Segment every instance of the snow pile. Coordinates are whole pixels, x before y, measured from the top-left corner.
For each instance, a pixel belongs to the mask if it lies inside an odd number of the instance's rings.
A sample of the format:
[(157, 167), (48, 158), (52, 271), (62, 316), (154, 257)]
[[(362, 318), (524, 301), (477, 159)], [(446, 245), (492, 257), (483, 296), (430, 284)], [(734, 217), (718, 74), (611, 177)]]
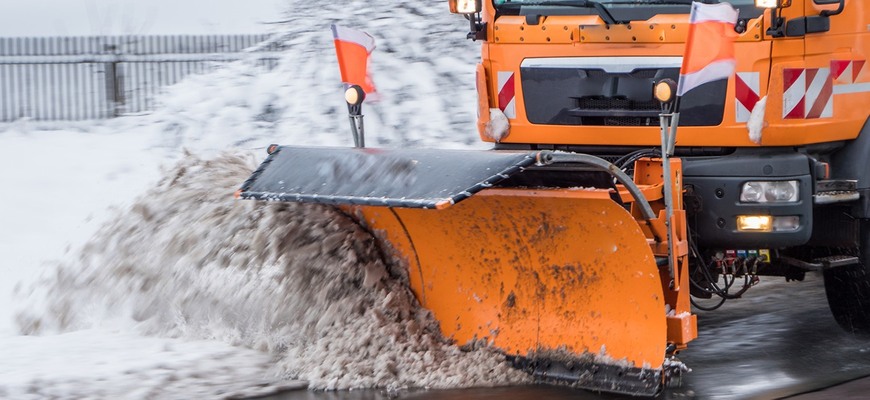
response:
[(234, 200), (231, 195), (256, 166), (252, 157), (224, 155), (210, 161), (189, 155), (126, 212), (117, 214), (85, 245), (78, 258), (57, 264), (30, 292), (29, 300), (16, 317), (22, 331), (29, 334), (84, 329), (107, 325), (126, 326), (147, 335), (189, 339), (213, 339), (265, 352), (277, 359), (275, 374), (307, 380), (312, 388), (323, 389), (484, 386), (522, 382), (526, 377), (506, 364), (503, 356), (488, 348), (462, 350), (443, 339), (431, 314), (419, 307), (407, 285), (404, 269), (386, 264), (372, 237), (335, 209), (319, 206)]
[(307, 2), (291, 0), (283, 36), (275, 39), (287, 48), (277, 67), (266, 72), (253, 60), (238, 62), (208, 75), (194, 76), (167, 90), (158, 100), (162, 107), (148, 119), (162, 128), (166, 147), (224, 151), (230, 145), (245, 148), (263, 148), (271, 143), (351, 146), (352, 142), (330, 25), (334, 23), (363, 30), (375, 37), (377, 46), (370, 59), (370, 72), (382, 100), (364, 104), (367, 144), (373, 147), (481, 147), (475, 124), (476, 101), (474, 64), (479, 58), (479, 45), (464, 38), (469, 25), (462, 17), (450, 14), (444, 3), (346, 1), (342, 2)]

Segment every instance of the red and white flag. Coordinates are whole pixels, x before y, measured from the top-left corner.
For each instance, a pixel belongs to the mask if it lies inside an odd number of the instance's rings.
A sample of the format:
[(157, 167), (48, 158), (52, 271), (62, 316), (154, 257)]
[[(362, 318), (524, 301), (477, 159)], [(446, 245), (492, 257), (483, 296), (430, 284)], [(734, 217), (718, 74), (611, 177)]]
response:
[(734, 28), (739, 13), (727, 2), (716, 4), (704, 4), (693, 2), (691, 8), (690, 23), (677, 92), (677, 96), (682, 96), (689, 91), (705, 83), (728, 78), (734, 73), (736, 62), (733, 42), (736, 35)]
[(336, 25), (331, 25), (342, 82), (348, 85), (359, 85), (365, 92), (369, 100), (376, 100), (376, 90), (368, 72), (368, 57), (375, 48), (375, 39), (367, 33), (361, 31)]

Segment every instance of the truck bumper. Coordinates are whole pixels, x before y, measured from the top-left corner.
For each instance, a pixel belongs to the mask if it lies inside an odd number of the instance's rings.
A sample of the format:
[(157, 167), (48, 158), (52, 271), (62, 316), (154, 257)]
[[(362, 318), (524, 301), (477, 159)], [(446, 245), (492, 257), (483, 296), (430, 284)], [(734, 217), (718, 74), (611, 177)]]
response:
[[(813, 191), (813, 178), (811, 174), (811, 161), (806, 155), (797, 153), (790, 149), (772, 150), (742, 150), (726, 156), (706, 157), (689, 157), (683, 159), (684, 182), (687, 186), (686, 203), (690, 226), (699, 237), (699, 244), (705, 247), (730, 248), (783, 248), (805, 244), (812, 235)], [(779, 181), (798, 180), (799, 201), (787, 203), (741, 203), (740, 196), (742, 186), (749, 181)], [(793, 230), (763, 232), (738, 230), (737, 217), (743, 215), (767, 215), (775, 217), (799, 217), (799, 226)]]

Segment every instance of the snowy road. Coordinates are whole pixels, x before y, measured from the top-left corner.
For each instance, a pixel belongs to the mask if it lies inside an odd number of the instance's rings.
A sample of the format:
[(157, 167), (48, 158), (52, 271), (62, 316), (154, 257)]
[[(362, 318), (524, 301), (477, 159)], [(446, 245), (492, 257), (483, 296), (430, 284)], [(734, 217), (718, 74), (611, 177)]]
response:
[[(765, 283), (751, 290), (744, 299), (729, 302), (719, 311), (699, 314), (699, 336), (679, 358), (694, 370), (685, 376), (682, 387), (667, 390), (661, 398), (668, 399), (771, 399), (783, 397), (870, 375), (870, 338), (860, 338), (842, 332), (828, 312), (821, 277), (808, 276), (805, 282), (785, 282), (779, 278), (766, 278)], [(615, 399), (624, 397), (597, 394), (549, 386), (522, 386), (509, 388), (433, 391), (402, 393), (397, 397), (376, 391), (333, 393), (294, 391), (265, 397), (274, 400), (378, 400), (382, 399), (435, 400), (474, 400), (497, 399), (511, 400), (568, 399)]]

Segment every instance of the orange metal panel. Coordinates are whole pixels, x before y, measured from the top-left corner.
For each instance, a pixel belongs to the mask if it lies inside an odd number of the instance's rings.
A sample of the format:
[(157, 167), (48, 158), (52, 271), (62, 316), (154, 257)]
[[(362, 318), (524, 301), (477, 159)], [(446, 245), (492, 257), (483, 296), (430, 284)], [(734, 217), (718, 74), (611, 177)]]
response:
[(667, 320), (669, 339), (673, 339), (674, 343), (685, 346), (685, 344), (694, 339), (697, 338), (697, 317), (698, 316), (686, 313), (667, 317)]
[(565, 349), (578, 354), (604, 352), (615, 360), (625, 359), (638, 367), (661, 368), (667, 339), (664, 297), (658, 270), (644, 234), (628, 212), (610, 199), (607, 190), (533, 190), (489, 189), (452, 207), (442, 210), (363, 208), (359, 210), (368, 225), (391, 245), (409, 264), (409, 279), (423, 306), (431, 310), (440, 323), (444, 334), (462, 344), (475, 340), (486, 340), (509, 354), (525, 355), (536, 350)]
[(483, 63), (478, 63), (476, 67), (476, 89), (478, 93), (477, 125), (478, 131), (482, 138), (493, 140), (484, 135), (486, 129), (486, 125), (490, 120), (490, 98), (488, 90), (489, 86), (487, 80), (488, 75)]
[(586, 16), (566, 17), (562, 16), (540, 17), (540, 24), (532, 25), (526, 24), (526, 17), (514, 16), (506, 16), (500, 18), (494, 26), (494, 36), (493, 41), (497, 43), (536, 43), (541, 44), (554, 43), (571, 43), (577, 40), (578, 24), (601, 22), (600, 18), (596, 16)]

